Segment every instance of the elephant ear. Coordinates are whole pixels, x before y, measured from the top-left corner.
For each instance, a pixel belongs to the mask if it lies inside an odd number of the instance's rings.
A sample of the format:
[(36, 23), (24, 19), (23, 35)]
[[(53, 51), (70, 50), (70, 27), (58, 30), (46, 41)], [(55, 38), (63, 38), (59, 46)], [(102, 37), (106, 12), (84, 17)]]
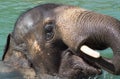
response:
[(26, 52), (26, 47), (25, 43), (16, 44), (16, 43), (13, 36), (11, 35), (13, 34), (9, 34), (7, 38), (6, 47), (5, 45), (4, 53), (2, 58), (2, 62), (3, 61), (15, 67), (18, 67), (27, 68), (31, 67), (31, 64), (26, 57), (25, 54), (27, 51)]
[(8, 34), (6, 43), (4, 51), (2, 58), (2, 60), (4, 60), (6, 55), (9, 48), (10, 42), (10, 38), (11, 34)]
[(4, 50), (2, 59), (3, 61), (8, 60), (9, 60), (10, 56), (11, 57), (13, 53), (13, 51), (16, 46), (15, 42), (11, 33), (9, 34), (8, 34), (5, 47)]

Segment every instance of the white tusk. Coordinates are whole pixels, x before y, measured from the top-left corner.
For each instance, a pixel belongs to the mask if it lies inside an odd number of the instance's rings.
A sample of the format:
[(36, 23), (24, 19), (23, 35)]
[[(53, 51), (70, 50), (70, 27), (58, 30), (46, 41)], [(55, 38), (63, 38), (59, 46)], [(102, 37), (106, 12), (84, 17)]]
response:
[(95, 58), (99, 58), (100, 57), (100, 53), (92, 49), (85, 45), (84, 45), (82, 46), (81, 46), (80, 50), (84, 53), (90, 56)]

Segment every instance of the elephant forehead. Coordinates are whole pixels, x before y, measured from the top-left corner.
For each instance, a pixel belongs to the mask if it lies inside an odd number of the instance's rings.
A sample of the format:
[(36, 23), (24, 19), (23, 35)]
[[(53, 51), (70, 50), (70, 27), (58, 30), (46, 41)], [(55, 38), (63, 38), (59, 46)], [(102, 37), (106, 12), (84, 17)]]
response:
[[(41, 14), (38, 11), (34, 11), (34, 10), (33, 11), (29, 11), (29, 12), (24, 13), (23, 15), (20, 16), (20, 18), (17, 20), (17, 22), (16, 22), (16, 26), (15, 25), (14, 34), (15, 34), (15, 36), (19, 38), (19, 37), (22, 37), (25, 36), (31, 30), (34, 29), (36, 26), (34, 25), (39, 22), (38, 21), (42, 21), (40, 19), (41, 18)], [(20, 36), (18, 37), (18, 36)]]
[(20, 31), (21, 29), (23, 33), (27, 33), (29, 30), (30, 29), (31, 29), (34, 23), (34, 22), (30, 14), (29, 14), (25, 16), (22, 21), (19, 22), (17, 26), (19, 27), (17, 27)]

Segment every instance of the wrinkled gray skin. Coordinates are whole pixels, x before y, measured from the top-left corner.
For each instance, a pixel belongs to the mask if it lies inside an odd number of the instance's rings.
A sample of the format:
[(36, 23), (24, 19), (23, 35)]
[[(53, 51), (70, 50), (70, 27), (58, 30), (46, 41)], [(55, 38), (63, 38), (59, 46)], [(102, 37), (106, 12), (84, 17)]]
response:
[[(44, 77), (42, 78), (45, 79), (46, 75), (50, 75), (54, 76), (56, 75), (62, 78), (68, 79), (72, 78), (73, 79), (77, 79), (88, 78), (88, 76), (95, 76), (96, 74), (100, 74), (101, 72), (100, 68), (102, 68), (113, 74), (120, 74), (120, 56), (119, 52), (120, 44), (119, 37), (120, 39), (120, 22), (116, 19), (109, 16), (104, 15), (100, 14), (80, 8), (73, 6), (64, 5), (52, 4), (43, 4), (45, 5), (40, 5), (29, 10), (22, 14), (18, 19), (15, 25), (13, 32), (10, 34), (8, 36), (7, 42), (3, 58), (3, 61), (16, 69), (32, 69), (32, 72), (36, 74), (34, 76)], [(112, 59), (107, 59), (102, 57), (98, 59), (93, 58), (88, 56), (84, 54), (79, 50), (82, 45), (86, 45), (96, 50), (103, 50), (109, 47), (113, 50), (114, 55)]]

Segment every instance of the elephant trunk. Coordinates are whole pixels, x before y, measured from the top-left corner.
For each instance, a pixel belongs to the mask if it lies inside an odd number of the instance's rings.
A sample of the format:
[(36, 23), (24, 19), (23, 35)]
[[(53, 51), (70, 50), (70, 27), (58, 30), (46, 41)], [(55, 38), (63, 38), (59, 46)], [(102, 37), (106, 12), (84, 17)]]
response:
[[(89, 60), (89, 61), (95, 61), (98, 66), (108, 71), (108, 72), (111, 72), (111, 73), (116, 74), (116, 75), (119, 74), (120, 71), (119, 70), (120, 70), (119, 68), (119, 63), (117, 64), (117, 62), (113, 62), (117, 60), (114, 60), (117, 56), (114, 56), (112, 60), (108, 59), (108, 58), (103, 58), (102, 56), (100, 56), (99, 52), (95, 51), (94, 50), (86, 46), (84, 47), (84, 46), (81, 47), (81, 49), (80, 49), (85, 55), (84, 55), (88, 61)], [(92, 50), (92, 51), (91, 50)], [(119, 59), (119, 58), (118, 58)], [(117, 64), (117, 65), (116, 65)], [(117, 66), (118, 65), (118, 66)]]
[[(78, 53), (75, 55), (79, 55), (77, 54), (82, 51), (79, 50), (82, 45), (87, 45), (93, 49), (97, 50), (101, 50), (105, 49), (109, 47), (113, 50), (114, 55), (112, 59), (108, 59), (101, 57), (99, 59), (95, 59), (91, 57), (85, 56), (82, 54), (84, 59), (87, 59), (87, 61), (91, 62), (91, 59), (96, 63), (102, 68), (114, 74), (120, 74), (120, 63), (119, 65), (120, 57), (120, 52), (119, 54), (120, 46), (120, 30), (119, 25), (120, 27), (120, 22), (114, 18), (104, 15), (103, 15), (88, 11), (82, 11), (75, 14), (74, 12), (68, 15), (68, 17), (62, 17), (62, 20), (60, 20), (58, 19), (57, 21), (59, 33), (61, 34), (61, 38), (66, 45), (76, 53)], [(80, 54), (79, 56), (81, 56)]]
[(112, 49), (113, 53), (113, 58), (111, 59), (102, 58), (107, 62), (109, 63), (105, 65), (109, 67), (110, 68), (107, 68), (108, 71), (111, 70), (111, 73), (118, 75), (120, 74), (120, 62), (119, 64), (120, 58), (120, 33), (117, 29), (116, 31), (112, 31), (115, 32), (114, 35), (114, 37), (111, 36), (111, 39), (109, 40), (110, 42), (110, 48)]

